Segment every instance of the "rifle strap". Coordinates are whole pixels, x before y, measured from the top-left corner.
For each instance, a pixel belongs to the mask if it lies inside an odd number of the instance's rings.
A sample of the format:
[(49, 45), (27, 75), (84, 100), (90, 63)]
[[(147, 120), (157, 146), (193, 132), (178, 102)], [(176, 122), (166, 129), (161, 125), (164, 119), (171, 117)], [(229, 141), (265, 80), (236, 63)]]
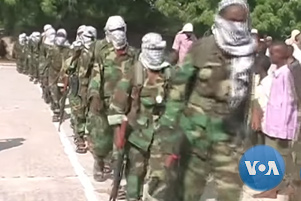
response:
[(145, 71), (144, 67), (140, 61), (139, 61), (135, 64), (134, 69), (134, 82), (135, 86), (140, 87), (144, 85), (145, 79)]

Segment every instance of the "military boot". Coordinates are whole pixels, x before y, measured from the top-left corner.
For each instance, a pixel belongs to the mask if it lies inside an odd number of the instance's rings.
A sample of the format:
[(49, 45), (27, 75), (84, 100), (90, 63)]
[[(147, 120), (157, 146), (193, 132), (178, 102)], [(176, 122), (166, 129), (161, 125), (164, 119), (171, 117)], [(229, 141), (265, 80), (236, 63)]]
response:
[(80, 154), (84, 154), (87, 153), (87, 149), (84, 137), (81, 136), (77, 134), (76, 136), (75, 134), (74, 141), (74, 142), (76, 146), (76, 152)]
[(95, 161), (94, 159), (93, 174), (94, 180), (98, 182), (102, 182), (105, 181), (104, 172), (104, 168), (105, 164), (103, 159), (96, 159)]
[(52, 118), (52, 122), (60, 122), (60, 119), (59, 114), (54, 114)]
[(71, 118), (70, 122), (70, 126), (73, 131), (75, 127), (75, 125), (74, 127), (75, 123), (73, 118)]
[(49, 92), (45, 89), (43, 91), (43, 96), (42, 96), (44, 100), (45, 103), (48, 104), (51, 102), (50, 96)]

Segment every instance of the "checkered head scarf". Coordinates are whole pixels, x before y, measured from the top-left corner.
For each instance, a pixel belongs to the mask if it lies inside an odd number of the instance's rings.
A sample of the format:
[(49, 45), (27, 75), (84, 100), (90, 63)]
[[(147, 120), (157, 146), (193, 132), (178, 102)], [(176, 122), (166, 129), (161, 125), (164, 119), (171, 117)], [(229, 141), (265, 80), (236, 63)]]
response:
[(27, 34), (24, 33), (20, 34), (18, 38), (19, 44), (23, 46), (24, 44), (25, 46), (26, 40), (26, 35)]
[(55, 45), (60, 46), (64, 46), (66, 41), (67, 41), (67, 33), (65, 29), (59, 29), (56, 34), (55, 40), (54, 41)]
[(41, 33), (39, 32), (33, 32), (30, 37), (32, 41), (36, 44), (40, 42), (41, 38)]
[(140, 62), (147, 68), (151, 69), (152, 70), (160, 70), (165, 67), (169, 65), (165, 62), (164, 61), (164, 53), (166, 46), (166, 41), (163, 40), (161, 35), (157, 33), (147, 33), (142, 39), (141, 52), (139, 58)]
[(86, 49), (90, 49), (89, 48), (93, 42), (94, 41), (96, 40), (97, 36), (97, 31), (95, 27), (91, 26), (86, 26), (84, 30), (84, 31), (80, 37), (83, 43), (86, 48)]
[(55, 29), (52, 28), (50, 29), (45, 32), (45, 37), (44, 44), (49, 45), (54, 45), (54, 41), (55, 39), (56, 33)]
[(86, 28), (86, 25), (82, 25), (78, 27), (76, 35), (76, 40), (80, 40), (80, 38)]
[(220, 16), (220, 12), (229, 6), (234, 5), (239, 5), (248, 10), (249, 10), (248, 5), (245, 0), (223, 0), (219, 3), (218, 12), (215, 17), (214, 30), (214, 36), (217, 44), (223, 51), (232, 56), (231, 64), (232, 66), (231, 76), (232, 82), (231, 100), (230, 107), (237, 107), (241, 102), (247, 95), (248, 90), (250, 86), (250, 69), (253, 64), (254, 60), (254, 53), (257, 45), (255, 39), (251, 36), (250, 29), (250, 19), (245, 22), (238, 22), (230, 21), (226, 20)]
[(112, 16), (108, 18), (108, 19), (104, 29), (107, 41), (111, 43), (114, 47), (116, 50), (124, 48), (127, 44), (127, 35), (126, 37), (127, 26), (124, 20), (121, 16)]

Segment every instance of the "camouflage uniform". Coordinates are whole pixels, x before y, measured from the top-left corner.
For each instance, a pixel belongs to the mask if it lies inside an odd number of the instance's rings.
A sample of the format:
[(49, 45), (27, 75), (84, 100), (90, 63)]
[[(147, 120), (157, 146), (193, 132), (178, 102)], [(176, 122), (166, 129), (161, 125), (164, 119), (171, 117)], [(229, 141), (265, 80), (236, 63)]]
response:
[[(179, 185), (184, 185), (177, 190), (180, 191), (179, 200), (190, 201), (199, 201), (205, 187), (207, 175), (210, 171), (213, 175), (216, 189), (218, 196), (217, 200), (225, 200), (234, 201), (239, 199), (241, 184), (237, 168), (238, 158), (235, 154), (237, 150), (235, 146), (231, 146), (236, 132), (231, 126), (233, 122), (243, 121), (243, 116), (235, 111), (230, 112), (228, 101), (231, 88), (231, 82), (229, 77), (230, 71), (230, 58), (226, 56), (218, 47), (213, 36), (211, 36), (198, 41), (193, 45), (185, 63), (177, 72), (171, 87), (165, 113), (160, 120), (161, 131), (164, 131), (163, 127), (177, 129), (179, 124), (186, 136), (190, 145), (183, 158), (182, 163), (184, 172)], [(165, 153), (172, 154), (173, 150), (165, 150)], [(236, 111), (244, 111), (242, 104), (238, 110)]]
[(48, 72), (48, 83), (51, 96), (51, 100), (52, 108), (54, 113), (53, 120), (55, 122), (59, 121), (60, 106), (59, 102), (61, 97), (61, 93), (58, 84), (59, 79), (61, 70), (63, 63), (68, 57), (69, 52), (69, 48), (68, 47), (60, 46), (55, 46), (51, 49), (50, 49), (48, 57), (51, 58), (50, 60)]
[[(150, 82), (150, 78), (148, 77), (146, 68), (138, 61), (128, 74), (126, 74), (117, 86), (110, 105), (112, 117), (118, 114), (128, 115), (129, 123), (131, 130), (128, 137), (128, 142), (126, 147), (127, 159), (126, 175), (127, 183), (127, 199), (135, 201), (140, 199), (148, 163), (150, 167), (149, 182), (148, 187), (150, 187), (156, 177), (156, 188), (161, 187), (164, 176), (164, 157), (158, 147), (159, 142), (160, 144), (160, 136), (153, 134), (158, 120), (164, 109), (164, 98), (167, 92), (167, 88), (170, 75), (170, 69), (168, 65), (165, 68), (158, 72), (155, 79)], [(149, 196), (153, 196), (153, 192), (151, 192)], [(156, 190), (148, 188), (149, 191)], [(142, 79), (142, 83), (137, 83)], [(132, 96), (131, 100), (127, 99)]]
[(47, 104), (51, 102), (51, 96), (48, 84), (48, 72), (50, 67), (51, 57), (49, 54), (54, 45), (54, 40), (56, 32), (53, 28), (49, 28), (44, 34), (43, 38), (40, 44), (40, 52), (39, 63), (40, 61), (38, 68), (39, 68), (39, 72), (41, 87), (43, 92), (43, 96), (42, 94), (44, 100)]
[(75, 68), (75, 72), (71, 76), (74, 81), (70, 81), (71, 92), (70, 96), (70, 100), (69, 100), (72, 112), (74, 114), (75, 122), (74, 120), (75, 126), (74, 124), (75, 137), (74, 139), (77, 146), (77, 153), (86, 153), (84, 146), (85, 146), (84, 140), (86, 124), (87, 97), (87, 93), (91, 68), (91, 60), (93, 52), (93, 45), (88, 49), (82, 47), (80, 55), (78, 59), (77, 59), (71, 64), (72, 68)]
[(30, 76), (31, 80), (35, 80), (35, 83), (37, 83), (39, 78), (39, 73), (38, 69), (39, 65), (39, 56), (40, 52), (39, 47), (39, 43), (37, 43), (33, 41), (31, 41), (30, 44), (30, 62), (29, 66), (30, 70)]
[(22, 56), (22, 46), (19, 41), (16, 41), (14, 45), (14, 53), (16, 57), (16, 64), (17, 70), (20, 74), (22, 71), (22, 64), (21, 60)]
[(28, 75), (29, 73), (29, 68), (31, 56), (29, 41), (27, 38), (24, 48), (24, 52), (25, 56), (23, 67), (24, 71), (24, 74)]
[(107, 111), (109, 107), (109, 100), (112, 95), (117, 83), (122, 77), (133, 65), (135, 57), (135, 50), (131, 47), (127, 47), (124, 54), (118, 55), (110, 42), (109, 44), (106, 40), (96, 41), (95, 50), (95, 60), (88, 90), (88, 103), (89, 107), (88, 114), (88, 121), (87, 128), (92, 145), (92, 151), (95, 159), (94, 172), (94, 176), (96, 180), (102, 180), (103, 159), (108, 156), (109, 153), (112, 149), (113, 141), (113, 128), (108, 124), (107, 117)]
[[(70, 66), (72, 65), (71, 62), (73, 58), (73, 56), (71, 56), (64, 60), (63, 65), (61, 69), (59, 81), (60, 79), (60, 82), (64, 82), (64, 79), (67, 79), (69, 75), (67, 72)], [(75, 97), (72, 93), (68, 93), (67, 96), (70, 104), (71, 114), (71, 127), (73, 130), (74, 133), (75, 131), (75, 125), (76, 117), (74, 109), (75, 109), (72, 105), (71, 103), (76, 102), (73, 100)], [(72, 62), (75, 63), (77, 62), (77, 59), (76, 59)], [(72, 53), (72, 51), (69, 52)]]

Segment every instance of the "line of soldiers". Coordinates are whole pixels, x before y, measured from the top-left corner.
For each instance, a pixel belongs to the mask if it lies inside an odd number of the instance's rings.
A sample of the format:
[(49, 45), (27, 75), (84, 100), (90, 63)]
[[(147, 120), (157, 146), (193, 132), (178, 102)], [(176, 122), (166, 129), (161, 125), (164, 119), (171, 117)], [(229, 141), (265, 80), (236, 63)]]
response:
[(213, 183), (214, 198), (218, 200), (233, 201), (239, 200), (242, 188), (237, 167), (241, 149), (236, 139), (241, 139), (248, 109), (248, 101), (250, 97), (251, 78), (251, 68), (257, 43), (250, 35), (249, 12), (247, 3), (243, 0), (221, 0), (215, 19), (214, 34), (200, 39), (194, 43), (182, 66), (172, 66), (165, 58), (166, 43), (158, 33), (148, 33), (142, 39), (141, 50), (135, 49), (128, 44), (126, 35), (127, 26), (122, 16), (110, 16), (105, 26), (105, 38), (98, 41), (95, 27), (82, 25), (78, 28), (76, 40), (69, 46), (66, 31), (62, 29), (55, 31), (51, 25), (45, 25), (43, 34), (35, 32), (28, 37), (24, 34), (19, 35), (17, 71), (30, 76), (30, 80), (41, 84), (44, 100), (52, 106), (54, 122), (62, 121), (62, 112), (65, 97), (68, 96), (71, 108), (71, 122), (74, 132), (74, 141), (77, 152), (83, 154), (90, 150), (94, 158), (93, 176), (96, 181), (103, 182), (112, 174), (113, 168), (114, 183), (111, 198), (115, 199), (123, 172), (127, 181), (126, 196), (129, 201), (147, 200), (168, 201), (199, 201), (210, 178)]

